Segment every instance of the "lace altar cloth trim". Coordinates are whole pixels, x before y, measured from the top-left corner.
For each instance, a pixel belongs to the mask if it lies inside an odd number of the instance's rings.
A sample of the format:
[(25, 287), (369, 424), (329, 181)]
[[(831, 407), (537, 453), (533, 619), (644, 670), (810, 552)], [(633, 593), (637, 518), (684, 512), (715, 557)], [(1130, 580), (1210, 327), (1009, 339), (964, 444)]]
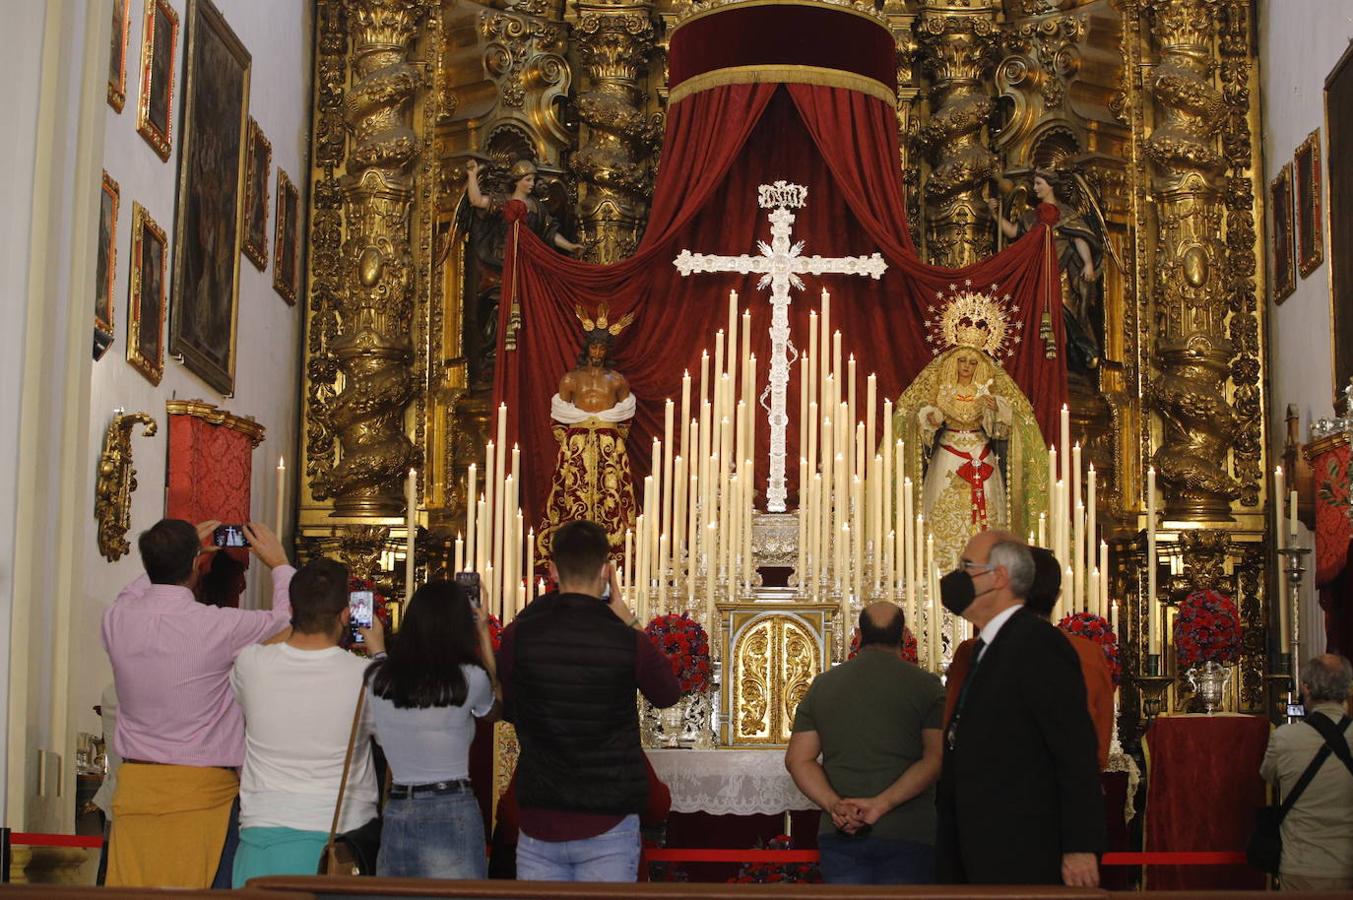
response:
[(645, 751), (657, 775), (671, 791), (673, 812), (744, 815), (764, 814), (777, 815), (784, 812), (817, 809), (797, 788), (784, 767), (784, 750), (740, 750), (724, 749), (707, 751), (679, 749)]

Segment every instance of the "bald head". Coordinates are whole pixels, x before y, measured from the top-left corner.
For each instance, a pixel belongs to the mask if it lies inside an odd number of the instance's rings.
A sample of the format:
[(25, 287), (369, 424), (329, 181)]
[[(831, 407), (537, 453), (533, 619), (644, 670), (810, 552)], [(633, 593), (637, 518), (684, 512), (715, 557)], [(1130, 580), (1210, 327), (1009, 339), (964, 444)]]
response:
[(1347, 703), (1353, 688), (1353, 666), (1347, 658), (1336, 654), (1323, 654), (1310, 660), (1301, 673), (1308, 700), (1311, 704), (1322, 702)]
[(861, 612), (859, 623), (861, 649), (871, 645), (886, 647), (893, 650), (901, 650), (904, 626), (904, 615), (901, 608), (896, 604), (888, 601), (877, 601), (864, 607)]

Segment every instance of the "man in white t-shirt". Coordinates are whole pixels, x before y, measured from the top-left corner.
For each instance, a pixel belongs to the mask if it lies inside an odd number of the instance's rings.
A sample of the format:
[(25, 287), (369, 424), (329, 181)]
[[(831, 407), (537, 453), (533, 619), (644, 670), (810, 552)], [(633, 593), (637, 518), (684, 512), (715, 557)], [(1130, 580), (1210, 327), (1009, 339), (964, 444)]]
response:
[[(240, 786), (240, 846), (234, 861), (233, 882), (238, 889), (250, 878), (273, 874), (314, 874), (331, 825), (349, 737), (367, 661), (337, 646), (349, 624), (348, 571), (341, 563), (318, 558), (299, 569), (291, 581), (292, 633), (286, 642), (248, 647), (238, 655), (230, 681), (245, 718), (245, 757)], [(355, 747), (339, 828), (340, 833), (361, 826), (377, 815), (377, 794), (369, 748), (369, 717), (365, 712)], [(380, 644), (380, 634), (374, 634), (372, 644)]]

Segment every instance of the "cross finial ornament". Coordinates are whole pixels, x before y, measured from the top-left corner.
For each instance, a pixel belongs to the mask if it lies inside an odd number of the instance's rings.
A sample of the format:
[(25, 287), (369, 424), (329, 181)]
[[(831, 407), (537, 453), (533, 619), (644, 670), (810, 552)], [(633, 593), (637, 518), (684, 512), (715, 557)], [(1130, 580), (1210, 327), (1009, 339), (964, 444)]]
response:
[(790, 339), (788, 308), (791, 302), (790, 288), (802, 290), (806, 287), (800, 275), (844, 274), (866, 276), (878, 281), (888, 266), (878, 251), (869, 256), (839, 257), (802, 256), (804, 241), (790, 242), (796, 214), (790, 210), (802, 209), (806, 204), (808, 188), (778, 180), (771, 184), (758, 186), (758, 205), (769, 210), (772, 242), (758, 241), (759, 255), (722, 256), (692, 253), (684, 248), (673, 262), (682, 275), (728, 272), (744, 275), (760, 273), (757, 289), (770, 288), (772, 312), (769, 387), (768, 419), (770, 426), (770, 449), (767, 506), (767, 512), (784, 512), (787, 500), (786, 472), (787, 390), (793, 349)]

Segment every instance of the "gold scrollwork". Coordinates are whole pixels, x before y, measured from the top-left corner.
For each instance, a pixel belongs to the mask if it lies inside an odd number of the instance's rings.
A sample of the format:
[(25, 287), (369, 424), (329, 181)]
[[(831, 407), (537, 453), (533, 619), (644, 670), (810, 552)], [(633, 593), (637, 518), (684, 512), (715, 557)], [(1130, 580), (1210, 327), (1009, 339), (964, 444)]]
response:
[(115, 561), (131, 550), (126, 534), (130, 526), (130, 513), (131, 495), (137, 487), (136, 472), (132, 464), (131, 431), (137, 424), (144, 425), (143, 437), (153, 437), (158, 428), (151, 415), (143, 412), (119, 413), (113, 416), (105, 432), (97, 473), (95, 504), (95, 517), (98, 524), (98, 543), (101, 554), (110, 562)]
[(812, 681), (821, 670), (823, 638), (815, 633), (809, 621), (823, 622), (820, 616), (806, 618), (786, 613), (757, 614), (749, 610), (739, 615), (748, 618), (735, 639), (732, 656), (733, 744), (786, 744), (789, 739), (796, 710)]
[(206, 401), (200, 400), (168, 400), (166, 404), (166, 412), (170, 415), (187, 415), (199, 418), (212, 424), (229, 428), (247, 436), (253, 447), (258, 447), (263, 441), (266, 435), (266, 428), (250, 417), (237, 416)]

